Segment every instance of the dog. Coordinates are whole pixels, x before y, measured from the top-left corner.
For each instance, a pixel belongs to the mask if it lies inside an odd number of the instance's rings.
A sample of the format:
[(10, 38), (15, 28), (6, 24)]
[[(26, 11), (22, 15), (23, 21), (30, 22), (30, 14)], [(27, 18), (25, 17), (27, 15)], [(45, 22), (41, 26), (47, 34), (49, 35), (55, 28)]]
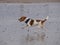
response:
[[(26, 24), (26, 26), (22, 28), (24, 28), (34, 26), (39, 26), (37, 27), (41, 28), (39, 27), (44, 28), (44, 25), (47, 20), (48, 20), (48, 16), (44, 19), (32, 19), (25, 16), (21, 16), (18, 20), (21, 22), (25, 22)], [(29, 30), (28, 29), (28, 31), (29, 31)]]

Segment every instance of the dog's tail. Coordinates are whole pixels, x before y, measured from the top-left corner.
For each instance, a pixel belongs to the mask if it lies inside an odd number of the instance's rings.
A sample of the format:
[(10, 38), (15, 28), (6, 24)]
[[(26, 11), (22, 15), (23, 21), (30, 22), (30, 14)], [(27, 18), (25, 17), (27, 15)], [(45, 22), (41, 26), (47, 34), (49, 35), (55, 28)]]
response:
[(44, 22), (48, 20), (49, 16), (48, 16), (42, 21)]
[(46, 21), (49, 17), (48, 15), (46, 18)]

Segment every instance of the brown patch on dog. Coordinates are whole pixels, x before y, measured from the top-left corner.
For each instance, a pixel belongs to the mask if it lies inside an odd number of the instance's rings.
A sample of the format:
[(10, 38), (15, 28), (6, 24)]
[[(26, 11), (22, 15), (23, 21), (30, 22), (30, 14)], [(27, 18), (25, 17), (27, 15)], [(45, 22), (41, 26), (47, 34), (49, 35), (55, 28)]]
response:
[(41, 21), (41, 25), (42, 24), (48, 19), (45, 19)]
[(47, 19), (43, 19), (45, 20), (41, 20), (41, 28), (43, 28), (44, 24)]
[(41, 21), (41, 25), (45, 24), (44, 23), (44, 21)]
[(20, 22), (24, 21), (27, 17), (25, 16), (23, 16), (17, 20), (21, 21)]
[(34, 21), (35, 20), (31, 20), (30, 23), (31, 27), (33, 25)]
[(42, 20), (36, 20), (36, 22), (40, 22)]

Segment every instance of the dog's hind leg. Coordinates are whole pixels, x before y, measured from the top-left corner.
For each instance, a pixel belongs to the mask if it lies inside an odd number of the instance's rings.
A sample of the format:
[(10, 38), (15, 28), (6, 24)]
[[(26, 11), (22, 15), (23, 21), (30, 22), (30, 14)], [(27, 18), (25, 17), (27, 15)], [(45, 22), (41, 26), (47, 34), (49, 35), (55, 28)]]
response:
[(46, 31), (49, 30), (45, 27), (42, 28)]

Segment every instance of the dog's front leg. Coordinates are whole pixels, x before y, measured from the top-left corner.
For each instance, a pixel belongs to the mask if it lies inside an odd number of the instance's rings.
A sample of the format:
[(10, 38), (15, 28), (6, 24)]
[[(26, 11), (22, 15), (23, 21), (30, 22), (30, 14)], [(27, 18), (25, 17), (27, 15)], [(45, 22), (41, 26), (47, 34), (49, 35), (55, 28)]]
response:
[(23, 27), (22, 28), (22, 29), (26, 29), (24, 28), (28, 29), (28, 33), (29, 31), (29, 26), (27, 25)]
[(25, 26), (21, 28), (24, 29), (28, 27), (28, 25), (25, 25)]

